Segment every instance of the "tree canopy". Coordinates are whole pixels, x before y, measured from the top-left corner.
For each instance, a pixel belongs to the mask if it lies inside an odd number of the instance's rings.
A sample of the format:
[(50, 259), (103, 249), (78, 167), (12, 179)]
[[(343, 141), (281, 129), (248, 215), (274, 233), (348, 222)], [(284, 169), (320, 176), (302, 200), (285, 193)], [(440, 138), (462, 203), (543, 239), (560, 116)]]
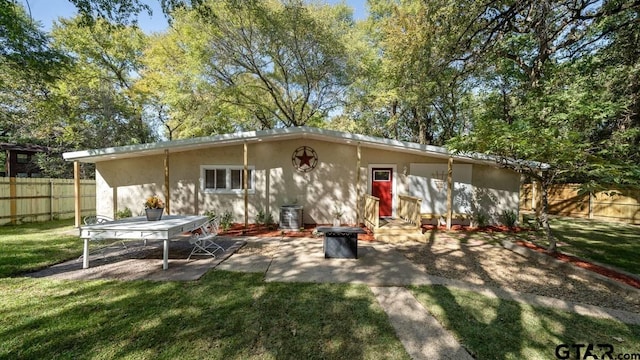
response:
[(503, 159), (522, 159), (527, 161), (501, 163), (542, 182), (575, 181), (585, 184), (586, 192), (603, 184), (633, 185), (640, 181), (640, 50), (639, 2), (631, 0), (511, 0), (501, 1), (441, 0), (425, 2), (417, 0), (369, 1), (369, 18), (355, 22), (347, 5), (297, 0), (158, 0), (172, 25), (164, 32), (147, 36), (136, 25), (136, 14), (150, 10), (147, 2), (139, 0), (70, 0), (80, 10), (78, 18), (61, 20), (48, 34), (42, 30), (15, 0), (0, 0), (0, 135), (4, 141), (26, 141), (69, 149), (136, 143), (161, 138), (181, 138), (244, 130), (305, 125), (331, 128), (429, 144), (446, 145), (453, 150), (487, 152)]

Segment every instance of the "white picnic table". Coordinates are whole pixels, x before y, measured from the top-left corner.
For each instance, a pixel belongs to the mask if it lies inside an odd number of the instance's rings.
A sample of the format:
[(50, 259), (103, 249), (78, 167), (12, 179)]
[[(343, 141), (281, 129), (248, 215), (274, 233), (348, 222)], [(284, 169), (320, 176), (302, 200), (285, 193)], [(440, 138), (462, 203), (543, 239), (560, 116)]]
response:
[(117, 240), (161, 240), (164, 242), (163, 247), (163, 270), (168, 269), (168, 257), (169, 241), (186, 232), (192, 231), (203, 225), (209, 218), (205, 216), (193, 215), (165, 215), (161, 220), (155, 221), (149, 221), (143, 216), (126, 218), (104, 223), (80, 226), (80, 238), (84, 240), (83, 259), (83, 269), (89, 268), (89, 241), (96, 240), (116, 239)]

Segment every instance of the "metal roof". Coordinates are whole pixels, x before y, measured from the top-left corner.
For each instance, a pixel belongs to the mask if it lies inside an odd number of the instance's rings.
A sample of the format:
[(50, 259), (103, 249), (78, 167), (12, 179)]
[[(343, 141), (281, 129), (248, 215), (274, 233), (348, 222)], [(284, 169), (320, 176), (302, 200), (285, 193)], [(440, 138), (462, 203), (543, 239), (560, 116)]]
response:
[[(267, 142), (294, 139), (312, 139), (338, 143), (355, 145), (359, 144), (363, 147), (395, 151), (445, 159), (451, 157), (455, 160), (467, 162), (495, 165), (505, 161), (486, 154), (471, 153), (467, 154), (455, 154), (442, 147), (428, 145), (337, 131), (308, 127), (291, 127), (267, 130), (243, 132), (169, 141), (69, 152), (62, 154), (65, 160), (89, 163), (162, 154), (167, 150), (171, 153), (189, 151), (205, 148), (217, 147), (248, 143)], [(546, 164), (540, 164), (541, 169)]]

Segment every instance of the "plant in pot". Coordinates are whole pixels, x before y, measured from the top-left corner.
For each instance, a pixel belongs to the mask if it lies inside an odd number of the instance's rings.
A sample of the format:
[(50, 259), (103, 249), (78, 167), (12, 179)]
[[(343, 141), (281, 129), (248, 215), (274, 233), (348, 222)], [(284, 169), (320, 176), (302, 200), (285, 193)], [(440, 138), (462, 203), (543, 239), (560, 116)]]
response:
[(164, 202), (156, 195), (148, 197), (144, 203), (147, 220), (152, 221), (156, 221), (161, 219), (164, 208)]

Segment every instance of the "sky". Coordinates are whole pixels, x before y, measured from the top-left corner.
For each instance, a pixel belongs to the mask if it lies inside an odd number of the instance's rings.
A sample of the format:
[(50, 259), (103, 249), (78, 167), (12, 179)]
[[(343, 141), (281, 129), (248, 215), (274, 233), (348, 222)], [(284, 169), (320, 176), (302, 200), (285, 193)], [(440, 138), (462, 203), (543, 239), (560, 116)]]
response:
[[(41, 23), (45, 31), (49, 31), (54, 21), (60, 17), (73, 17), (76, 13), (76, 8), (67, 0), (19, 0), (23, 5), (29, 14), (29, 10), (33, 19)], [(167, 28), (167, 21), (159, 6), (160, 0), (143, 0), (151, 5), (153, 13), (151, 18), (145, 13), (141, 14), (138, 21), (141, 29), (147, 33), (160, 32)], [(344, 0), (345, 3), (354, 9), (354, 19), (365, 19), (367, 15), (366, 6), (366, 0)], [(324, 0), (329, 3), (338, 3), (343, 2), (340, 0)]]

